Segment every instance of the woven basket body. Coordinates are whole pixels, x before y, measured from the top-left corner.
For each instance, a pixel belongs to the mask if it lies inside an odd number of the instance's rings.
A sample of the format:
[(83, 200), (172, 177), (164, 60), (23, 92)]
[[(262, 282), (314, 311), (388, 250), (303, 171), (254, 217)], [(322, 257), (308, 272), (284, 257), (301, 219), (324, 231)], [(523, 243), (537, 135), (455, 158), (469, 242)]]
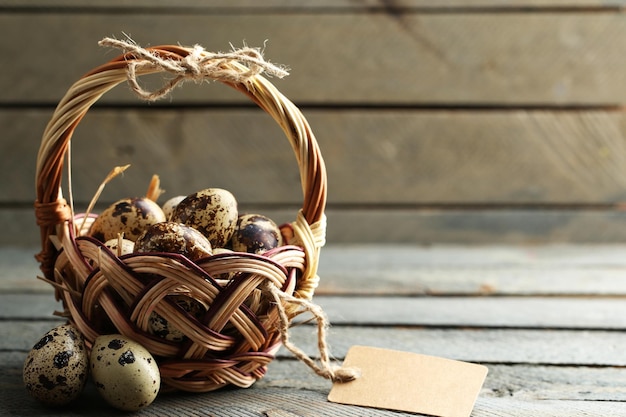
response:
[[(42, 250), (37, 256), (46, 279), (55, 286), (57, 299), (61, 299), (69, 320), (79, 328), (90, 346), (100, 334), (120, 333), (137, 341), (147, 348), (158, 361), (163, 383), (176, 389), (200, 392), (214, 390), (227, 385), (246, 387), (264, 375), (268, 364), (281, 344), (280, 320), (275, 301), (269, 294), (276, 289), (300, 299), (310, 299), (318, 283), (317, 266), (325, 235), (326, 172), (314, 134), (300, 111), (263, 76), (255, 75), (240, 82), (229, 79), (214, 78), (245, 94), (279, 124), (293, 148), (299, 166), (303, 192), (303, 204), (291, 224), (293, 236), (286, 245), (261, 255), (234, 252), (216, 255), (193, 262), (181, 255), (161, 253), (118, 256), (80, 230), (85, 214), (74, 212), (72, 202), (65, 199), (61, 188), (64, 166), (69, 156), (68, 149), (74, 130), (93, 103), (113, 87), (128, 80), (129, 66), (134, 64), (138, 76), (166, 70), (128, 51), (86, 74), (73, 85), (59, 103), (43, 135), (37, 161), (35, 213), (41, 232)], [(180, 340), (171, 341), (153, 334), (148, 328), (150, 319), (156, 313), (184, 335)], [(189, 48), (168, 45), (146, 49), (155, 56), (173, 62), (183, 62), (193, 51)], [(223, 61), (219, 65), (229, 71), (245, 73), (249, 68), (236, 61)], [(179, 303), (182, 298), (203, 307), (200, 315), (192, 314)], [(297, 313), (286, 308), (289, 318)]]

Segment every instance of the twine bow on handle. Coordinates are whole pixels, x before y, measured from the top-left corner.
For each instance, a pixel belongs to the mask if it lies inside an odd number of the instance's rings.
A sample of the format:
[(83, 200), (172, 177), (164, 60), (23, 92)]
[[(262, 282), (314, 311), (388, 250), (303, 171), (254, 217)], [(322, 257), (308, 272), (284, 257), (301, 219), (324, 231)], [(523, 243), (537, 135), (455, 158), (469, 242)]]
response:
[[(206, 51), (201, 45), (195, 45), (184, 59), (176, 60), (164, 58), (138, 45), (131, 40), (120, 40), (112, 38), (105, 38), (98, 42), (100, 46), (115, 47), (133, 55), (142, 60), (134, 60), (128, 63), (128, 82), (132, 89), (138, 96), (147, 101), (156, 101), (166, 96), (179, 84), (189, 79), (200, 82), (209, 78), (235, 83), (245, 83), (253, 77), (262, 73), (282, 78), (288, 75), (287, 71), (283, 68), (266, 61), (258, 48), (243, 47), (228, 53), (214, 53)], [(153, 69), (167, 72), (176, 76), (156, 91), (148, 91), (141, 87), (137, 80), (138, 74), (143, 69)]]

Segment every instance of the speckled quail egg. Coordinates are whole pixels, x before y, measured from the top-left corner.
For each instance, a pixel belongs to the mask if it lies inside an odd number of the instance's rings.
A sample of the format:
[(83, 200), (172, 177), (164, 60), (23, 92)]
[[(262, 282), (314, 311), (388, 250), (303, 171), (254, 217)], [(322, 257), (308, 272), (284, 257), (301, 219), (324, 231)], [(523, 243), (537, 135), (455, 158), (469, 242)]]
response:
[(281, 231), (275, 222), (266, 216), (259, 214), (245, 214), (238, 217), (234, 234), (232, 235), (231, 245), (234, 251), (262, 254), (283, 244)]
[(162, 209), (157, 203), (147, 198), (143, 197), (141, 198), (127, 198), (119, 200), (104, 210), (95, 220), (89, 230), (89, 235), (103, 242), (116, 238), (121, 233), (125, 239), (133, 241), (149, 226), (166, 220)]
[(211, 243), (212, 247), (224, 247), (231, 237), (234, 231), (238, 215), (237, 202), (235, 198), (229, 191), (218, 188), (209, 188), (188, 196), (178, 204), (171, 216), (170, 220), (176, 222), (182, 223), (198, 230), (208, 238)]
[[(149, 318), (149, 329), (150, 333), (170, 341), (179, 342), (186, 340), (184, 333), (177, 328), (166, 319), (157, 313), (156, 312), (152, 312)], [(199, 318), (207, 311), (206, 307), (198, 301), (190, 297), (183, 295), (173, 295), (169, 298), (176, 303), (180, 307), (193, 316)]]
[(127, 239), (122, 239), (117, 238), (113, 239), (110, 239), (103, 244), (119, 257), (120, 256), (128, 254), (135, 252), (134, 251), (135, 242)]
[(135, 243), (134, 248), (134, 253), (161, 252), (166, 252), (182, 254), (191, 260), (195, 260), (212, 255), (212, 249), (211, 244), (205, 236), (194, 228), (179, 223), (171, 222), (162, 222), (150, 226), (140, 235)]
[(174, 210), (180, 202), (186, 198), (187, 197), (182, 195), (180, 196), (176, 196), (169, 199), (163, 203), (161, 207), (164, 213), (167, 220), (169, 220)]
[(135, 411), (150, 405), (156, 397), (159, 391), (161, 378), (157, 363), (148, 350), (133, 340), (118, 334), (98, 336), (94, 342), (90, 356), (92, 377), (95, 385), (103, 398), (111, 405), (116, 408), (127, 411)]
[(85, 346), (84, 339), (76, 327), (70, 324), (54, 327), (42, 337), (33, 347), (26, 358), (23, 369), (23, 380), (28, 392), (35, 398), (46, 405), (63, 405), (69, 403), (80, 395), (86, 383), (89, 370), (89, 357)]

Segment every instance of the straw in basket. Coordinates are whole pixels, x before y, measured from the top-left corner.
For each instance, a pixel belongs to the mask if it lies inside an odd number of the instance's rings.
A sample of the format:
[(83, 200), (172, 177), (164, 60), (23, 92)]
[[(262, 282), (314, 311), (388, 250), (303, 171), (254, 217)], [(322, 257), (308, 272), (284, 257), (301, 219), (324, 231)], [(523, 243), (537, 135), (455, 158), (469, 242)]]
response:
[[(45, 279), (56, 288), (56, 297), (63, 302), (65, 316), (79, 328), (90, 346), (100, 334), (120, 333), (139, 342), (157, 358), (163, 384), (171, 388), (197, 392), (211, 391), (227, 385), (248, 387), (265, 374), (266, 368), (282, 344), (321, 376), (334, 380), (350, 380), (353, 374), (330, 363), (325, 343), (326, 318), (323, 311), (310, 301), (318, 283), (317, 268), (321, 248), (325, 242), (326, 171), (319, 147), (307, 122), (298, 108), (278, 91), (261, 73), (282, 77), (286, 71), (265, 61), (257, 49), (246, 48), (223, 54), (210, 53), (197, 46), (192, 48), (170, 45), (142, 48), (133, 42), (106, 38), (100, 44), (121, 48), (123, 54), (92, 70), (73, 84), (59, 103), (44, 132), (37, 160), (35, 213), (41, 232), (42, 251), (37, 255)], [(236, 252), (211, 256), (194, 262), (179, 254), (133, 254), (119, 257), (99, 242), (84, 235), (83, 214), (74, 212), (70, 186), (69, 199), (65, 200), (61, 187), (65, 161), (70, 159), (69, 147), (74, 130), (93, 104), (107, 91), (126, 80), (142, 99), (155, 100), (166, 95), (179, 83), (188, 80), (218, 80), (244, 94), (272, 117), (283, 130), (295, 153), (300, 172), (304, 201), (291, 226), (294, 233), (288, 244), (261, 255)], [(311, 312), (317, 320), (320, 351), (319, 365), (289, 341), (288, 330), (294, 317), (305, 311)], [(149, 317), (155, 311), (187, 336), (183, 342), (174, 342), (151, 334), (147, 329)], [(160, 91), (144, 91), (136, 79), (149, 73), (167, 73), (173, 76)], [(176, 295), (189, 296), (208, 308), (200, 319), (188, 313), (175, 302)], [(214, 278), (225, 274), (237, 277), (226, 282)]]

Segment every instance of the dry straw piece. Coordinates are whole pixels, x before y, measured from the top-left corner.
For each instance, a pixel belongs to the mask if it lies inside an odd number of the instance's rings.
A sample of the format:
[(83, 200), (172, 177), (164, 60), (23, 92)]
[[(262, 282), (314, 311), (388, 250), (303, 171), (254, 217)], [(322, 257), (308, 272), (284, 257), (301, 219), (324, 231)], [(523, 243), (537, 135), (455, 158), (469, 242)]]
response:
[[(41, 233), (42, 251), (37, 255), (45, 279), (56, 288), (56, 297), (63, 302), (65, 316), (79, 328), (90, 346), (99, 334), (121, 333), (141, 343), (158, 359), (163, 383), (172, 388), (198, 392), (211, 391), (227, 385), (248, 387), (265, 374), (266, 368), (282, 344), (321, 376), (334, 380), (350, 380), (356, 376), (352, 371), (335, 367), (330, 363), (324, 336), (328, 323), (323, 312), (310, 301), (318, 284), (317, 268), (321, 248), (325, 242), (326, 171), (318, 144), (303, 114), (265, 78), (262, 73), (283, 77), (286, 71), (265, 61), (257, 49), (246, 48), (223, 54), (210, 53), (198, 46), (190, 48), (172, 45), (141, 48), (133, 42), (106, 38), (100, 44), (123, 49), (121, 55), (89, 72), (73, 84), (59, 103), (44, 132), (37, 160), (35, 214)], [(93, 104), (105, 93), (120, 83), (127, 82), (141, 99), (153, 100), (163, 97), (184, 80), (213, 80), (221, 82), (246, 95), (278, 123), (292, 146), (298, 163), (303, 193), (303, 204), (291, 225), (293, 237), (286, 245), (261, 255), (238, 253), (219, 254), (193, 262), (178, 254), (133, 254), (119, 257), (99, 242), (84, 235), (86, 213), (74, 213), (70, 184), (69, 203), (61, 190), (64, 162), (70, 165), (69, 147), (74, 130)], [(312, 313), (318, 324), (320, 356), (319, 364), (289, 342), (288, 329), (294, 317), (304, 312)], [(172, 341), (153, 335), (148, 329), (150, 317), (155, 312), (186, 336), (180, 341)], [(144, 91), (137, 80), (140, 76), (152, 73), (168, 73), (170, 78), (160, 90), (153, 92)], [(190, 299), (205, 309), (200, 317), (190, 314), (175, 301), (180, 297)]]

